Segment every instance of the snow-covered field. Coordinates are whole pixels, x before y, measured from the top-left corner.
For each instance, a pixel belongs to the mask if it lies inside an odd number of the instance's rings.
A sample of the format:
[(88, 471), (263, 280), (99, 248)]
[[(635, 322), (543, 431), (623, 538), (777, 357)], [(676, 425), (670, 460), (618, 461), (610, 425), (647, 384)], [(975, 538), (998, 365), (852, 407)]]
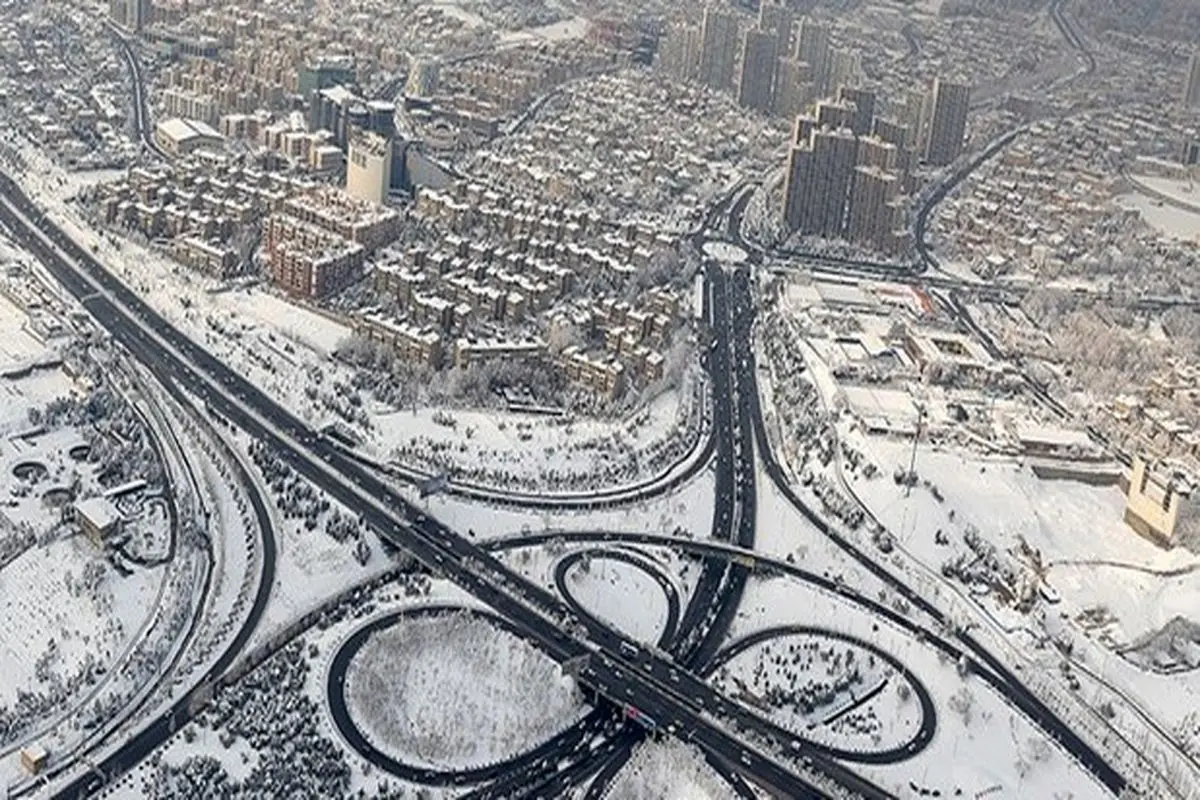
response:
[(573, 680), (562, 677), (557, 664), (523, 640), (478, 617), (464, 613), (407, 619), (370, 637), (353, 659), (346, 679), (350, 709), (356, 724), (376, 747), (405, 764), (449, 770), (482, 766), (529, 750), (581, 717), (586, 709)]
[[(921, 788), (939, 790), (942, 797), (973, 796), (988, 789), (998, 797), (1073, 797), (1077, 800), (1109, 796), (1083, 768), (1050, 743), (1040, 730), (1018, 713), (978, 677), (960, 675), (956, 666), (910, 635), (852, 606), (838, 594), (811, 589), (787, 578), (752, 581), (747, 587), (744, 603), (747, 612), (736, 620), (730, 634), (733, 639), (776, 625), (801, 624), (822, 625), (873, 643), (912, 671), (929, 692), (936, 708), (937, 729), (929, 745), (913, 758), (889, 765), (855, 764), (855, 769), (903, 798), (914, 795), (910, 782)], [(910, 714), (879, 715), (881, 742), (907, 738), (894, 728), (910, 724)], [(916, 698), (902, 700), (897, 693), (896, 702), (913, 704)]]
[[(1134, 193), (1116, 197), (1115, 201), (1120, 207), (1136, 209), (1144, 221), (1162, 235), (1170, 238), (1200, 242), (1200, 211), (1193, 211), (1165, 204), (1160, 201), (1153, 200), (1146, 195)], [(1200, 195), (1192, 196), (1191, 201), (1200, 210)]]
[(624, 768), (619, 772), (605, 796), (613, 800), (722, 800), (731, 796), (731, 790), (721, 777), (706, 763), (703, 756), (696, 748), (673, 739), (660, 742), (649, 740), (639, 745)]
[(596, 554), (577, 561), (566, 571), (565, 580), (571, 596), (596, 617), (636, 640), (650, 644), (657, 644), (667, 622), (668, 604), (662, 588), (652, 575), (635, 565)]
[(898, 748), (915, 735), (921, 721), (919, 710), (911, 700), (914, 686), (886, 661), (857, 644), (815, 634), (785, 634), (753, 646), (729, 660), (713, 677), (713, 684), (723, 692), (757, 708), (778, 725), (809, 740), (847, 750), (870, 752)]

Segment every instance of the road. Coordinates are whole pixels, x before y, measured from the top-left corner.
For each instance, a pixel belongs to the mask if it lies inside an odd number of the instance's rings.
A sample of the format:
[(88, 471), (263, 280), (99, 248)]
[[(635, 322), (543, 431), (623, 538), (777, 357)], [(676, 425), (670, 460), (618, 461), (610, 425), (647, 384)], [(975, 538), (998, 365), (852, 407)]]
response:
[[(1052, 738), (1057, 741), (1082, 765), (1116, 795), (1125, 789), (1126, 781), (1110, 764), (1025, 686), (1011, 670), (996, 658), (966, 630), (957, 635), (968, 653), (981, 667), (991, 671), (998, 680), (997, 687), (1008, 700)], [(912, 605), (948, 629), (954, 628), (951, 622), (940, 610), (895, 576), (870, 554), (863, 551), (804, 502), (795, 492), (771, 449), (759, 397), (756, 390), (750, 395), (754, 405), (753, 422), (755, 439), (766, 473), (781, 495), (815, 527), (866, 570)], [(741, 219), (731, 219), (727, 229), (740, 239)], [(748, 327), (739, 327), (733, 332), (737, 337), (748, 340), (754, 334)], [(732, 218), (745, 211), (745, 203), (730, 210)]]
[[(666, 655), (634, 643), (615, 632), (582, 624), (563, 602), (407, 502), (402, 495), (364, 469), (220, 361), (171, 326), (34, 207), (6, 175), (0, 179), (0, 218), (20, 243), (34, 253), (63, 286), (73, 293), (101, 326), (168, 385), (184, 386), (221, 416), (263, 442), (293, 466), (299, 474), (346, 506), (361, 509), (362, 519), (382, 537), (444, 575), (516, 625), (560, 661), (587, 655), (591, 663), (580, 672), (581, 681), (604, 695), (638, 704), (657, 718), (678, 720), (680, 733), (758, 782), (794, 797), (820, 796), (809, 780), (734, 734), (721, 721), (734, 705)], [(887, 796), (839, 764), (813, 760), (819, 770), (844, 785), (855, 786), (875, 797)], [(93, 788), (86, 779), (61, 789), (59, 796), (74, 798)], [(123, 764), (115, 760), (108, 773), (115, 775)]]
[(106, 16), (102, 22), (109, 31), (121, 52), (129, 70), (133, 99), (134, 127), (136, 135), (148, 152), (165, 162), (172, 160), (169, 154), (159, 146), (155, 138), (150, 116), (146, 89), (140, 61), (129, 35)]

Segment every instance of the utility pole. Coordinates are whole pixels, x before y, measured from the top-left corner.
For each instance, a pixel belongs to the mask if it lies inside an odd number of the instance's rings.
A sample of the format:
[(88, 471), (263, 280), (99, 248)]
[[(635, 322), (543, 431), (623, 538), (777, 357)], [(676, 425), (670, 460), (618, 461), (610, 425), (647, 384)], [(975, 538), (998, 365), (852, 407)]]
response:
[(918, 418), (913, 438), (913, 444), (910, 457), (910, 462), (908, 470), (905, 476), (905, 497), (907, 498), (911, 492), (912, 485), (915, 481), (915, 463), (919, 438), (921, 434), (924, 420), (926, 414), (924, 406), (920, 404), (914, 404), (918, 412)]

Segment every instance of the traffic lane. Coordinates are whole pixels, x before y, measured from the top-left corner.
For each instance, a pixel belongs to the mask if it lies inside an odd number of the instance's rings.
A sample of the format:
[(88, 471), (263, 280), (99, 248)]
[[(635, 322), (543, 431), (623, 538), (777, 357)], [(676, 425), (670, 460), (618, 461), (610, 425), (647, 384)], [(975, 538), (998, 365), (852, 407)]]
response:
[[(563, 649), (564, 658), (577, 654), (580, 646), (538, 615), (522, 607), (468, 571), (446, 562), (439, 549), (422, 541), (415, 528), (404, 530), (389, 528), (388, 523), (395, 523), (370, 506), (370, 516), (383, 534), (394, 538), (400, 546), (408, 548), (419, 559), (458, 578), (466, 588), (489, 604), (527, 624), (532, 623), (541, 628), (540, 634)], [(355, 467), (337, 466), (343, 480), (331, 480), (331, 476), (311, 464), (308, 458), (252, 417), (247, 410), (227, 399), (222, 393), (210, 391), (206, 382), (193, 372), (191, 365), (183, 364), (185, 372), (192, 375), (196, 389), (254, 435), (271, 443), (311, 479), (350, 507), (355, 507), (356, 496), (343, 482), (346, 477), (363, 487), (373, 486), (384, 489), (382, 495), (393, 495), (390, 489)], [(216, 366), (210, 374), (224, 378), (224, 382), (240, 389), (237, 393), (247, 406), (258, 406), (258, 414), (265, 407), (265, 415), (288, 421), (291, 434), (302, 427), (293, 417), (268, 400), (259, 390), (241, 379), (205, 352), (199, 358)], [(484, 557), (482, 552), (459, 538), (464, 551), (472, 552), (473, 556)], [(401, 498), (398, 505), (409, 517), (420, 516)], [(424, 534), (444, 530), (426, 520)], [(184, 338), (174, 328), (167, 331), (167, 340)], [(509, 573), (510, 582), (518, 586), (524, 583), (519, 576)], [(144, 304), (140, 304), (144, 315), (152, 320), (156, 318)], [(160, 358), (169, 355), (169, 360), (178, 360), (176, 354), (163, 350)], [(180, 342), (185, 348), (196, 349), (190, 342)], [(496, 562), (497, 572), (510, 572)], [(132, 294), (122, 284), (119, 288), (124, 294)], [(169, 327), (159, 318), (160, 327)], [(122, 323), (116, 329), (126, 331)], [(536, 589), (526, 595), (538, 595)]]

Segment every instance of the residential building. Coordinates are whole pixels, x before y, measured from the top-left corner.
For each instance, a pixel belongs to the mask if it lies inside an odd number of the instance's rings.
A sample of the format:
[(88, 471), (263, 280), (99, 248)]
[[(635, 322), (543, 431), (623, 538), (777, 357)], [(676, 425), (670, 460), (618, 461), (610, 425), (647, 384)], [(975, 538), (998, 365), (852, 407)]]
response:
[(1134, 458), (1130, 479), (1124, 516), (1124, 521), (1140, 535), (1161, 546), (1171, 546), (1182, 533), (1192, 533), (1200, 520), (1192, 486), (1185, 477), (1165, 469), (1156, 468), (1139, 455)]
[(851, 103), (854, 107), (854, 112), (849, 126), (856, 136), (864, 136), (871, 133), (876, 107), (876, 96), (874, 92), (859, 88), (854, 88), (847, 86), (841, 86), (838, 91), (838, 100), (844, 103)]
[(391, 181), (392, 163), (392, 143), (384, 137), (374, 133), (363, 133), (355, 136), (350, 140), (346, 167), (346, 192), (351, 197), (379, 205), (384, 204), (387, 198)]
[(1200, 50), (1191, 55), (1189, 61), (1187, 75), (1184, 92), (1184, 104), (1189, 107), (1200, 108)]
[(704, 12), (701, 30), (701, 46), (698, 77), (699, 83), (716, 90), (728, 89), (731, 85), (737, 56), (738, 38), (738, 24), (734, 13), (719, 10), (714, 7), (707, 7)]
[(806, 17), (801, 22), (797, 31), (795, 57), (800, 61), (809, 65), (811, 79), (817, 95), (823, 95), (828, 89), (830, 62), (830, 37), (828, 28)]
[(794, 13), (787, 3), (780, 0), (762, 0), (759, 5), (758, 28), (775, 36), (778, 44), (777, 48), (779, 55), (790, 55), (794, 53), (793, 35), (795, 26), (795, 17)]
[(773, 107), (773, 87), (777, 57), (777, 39), (773, 34), (758, 28), (751, 28), (746, 31), (743, 43), (743, 52), (739, 80), (737, 100), (741, 106), (765, 113), (771, 112)]
[(965, 84), (945, 80), (938, 78), (934, 82), (931, 94), (927, 136), (923, 149), (923, 155), (926, 162), (935, 166), (948, 165), (958, 158), (962, 151), (970, 99), (970, 87)]
[(800, 114), (813, 97), (813, 88), (809, 65), (794, 57), (786, 56), (777, 60), (773, 102), (774, 106), (774, 113), (788, 119), (793, 119)]
[(789, 161), (789, 171), (785, 181), (785, 219), (791, 229), (828, 238), (841, 237), (844, 227), (846, 201), (857, 158), (857, 140), (848, 128), (819, 128), (812, 131), (808, 142), (793, 146)]
[(880, 251), (887, 251), (891, 248), (890, 237), (896, 224), (889, 204), (897, 194), (898, 180), (896, 175), (874, 165), (860, 165), (855, 168), (848, 202), (846, 238), (852, 242), (869, 245)]

